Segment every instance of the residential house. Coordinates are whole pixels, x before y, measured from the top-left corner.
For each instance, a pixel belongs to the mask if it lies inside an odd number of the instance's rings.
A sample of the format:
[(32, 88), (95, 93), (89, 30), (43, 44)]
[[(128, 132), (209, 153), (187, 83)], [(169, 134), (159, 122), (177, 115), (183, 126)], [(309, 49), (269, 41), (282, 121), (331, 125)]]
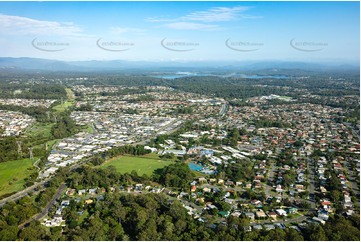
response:
[(244, 213), (246, 217), (250, 219), (252, 221), (256, 220), (255, 219), (255, 214), (252, 212), (246, 212)]
[(86, 190), (84, 189), (80, 189), (82, 190), (78, 190), (78, 195), (82, 195), (86, 193)]
[(204, 187), (203, 190), (204, 193), (210, 193), (211, 191), (211, 189), (207, 187)]
[(94, 189), (89, 189), (88, 192), (89, 194), (94, 195), (96, 194), (97, 190), (97, 188), (92, 188)]
[(221, 217), (226, 218), (229, 216), (229, 213), (230, 215), (229, 211), (221, 211), (218, 213)]
[(267, 216), (264, 211), (260, 209), (261, 210), (257, 210), (255, 213), (257, 218), (262, 219), (266, 218)]
[(287, 212), (291, 214), (293, 214), (297, 212), (298, 210), (298, 209), (294, 207), (291, 207), (287, 209)]
[(141, 191), (143, 187), (143, 184), (136, 184), (135, 187), (136, 192), (137, 191)]
[(76, 191), (75, 189), (69, 189), (66, 193), (66, 195), (71, 196), (73, 196)]
[(253, 225), (253, 229), (258, 230), (262, 230), (263, 229), (262, 225), (256, 224), (258, 225)]
[(272, 211), (268, 213), (268, 215), (271, 219), (276, 220), (277, 218), (277, 213), (276, 213)]
[(317, 217), (313, 217), (312, 220), (317, 222), (321, 224), (325, 224), (325, 221)]
[(272, 224), (266, 224), (264, 226), (266, 231), (267, 230), (271, 230), (275, 229), (275, 226)]
[(276, 213), (280, 216), (287, 216), (287, 212), (283, 209), (276, 209)]
[(276, 192), (278, 193), (282, 193), (283, 191), (282, 186), (281, 185), (277, 185), (276, 188)]

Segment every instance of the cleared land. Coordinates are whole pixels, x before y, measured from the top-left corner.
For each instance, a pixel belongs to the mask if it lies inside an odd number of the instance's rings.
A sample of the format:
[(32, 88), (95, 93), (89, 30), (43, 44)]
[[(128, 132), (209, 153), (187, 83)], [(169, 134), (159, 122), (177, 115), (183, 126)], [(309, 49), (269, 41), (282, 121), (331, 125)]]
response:
[(292, 100), (292, 97), (286, 96), (279, 96), (281, 97), (278, 99), (286, 100), (284, 101), (288, 101)]
[(143, 156), (139, 157), (133, 156), (123, 156), (111, 159), (102, 165), (102, 167), (114, 166), (118, 172), (123, 173), (130, 173), (134, 170), (140, 175), (146, 174), (147, 175), (152, 175), (153, 171), (157, 169), (162, 168), (166, 166), (175, 163), (172, 161), (165, 161), (158, 159), (152, 155), (153, 156)]
[(65, 90), (67, 94), (67, 98), (71, 100), (74, 100), (75, 99), (75, 95), (73, 91), (69, 88), (65, 88)]
[(32, 161), (29, 159), (24, 159), (20, 160), (10, 161), (0, 163), (0, 196), (6, 194), (18, 191), (23, 189), (23, 186), (25, 183), (24, 179), (29, 176), (32, 172), (32, 171), (27, 169), (32, 167)]

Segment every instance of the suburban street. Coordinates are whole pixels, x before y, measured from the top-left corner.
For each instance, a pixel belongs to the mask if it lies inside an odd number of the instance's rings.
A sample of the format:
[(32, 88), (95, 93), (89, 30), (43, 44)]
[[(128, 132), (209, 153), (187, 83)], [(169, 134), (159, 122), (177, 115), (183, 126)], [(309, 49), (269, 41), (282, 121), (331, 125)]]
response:
[[(268, 181), (273, 181), (274, 177), (275, 167), (275, 163), (273, 162), (272, 161), (271, 166), (268, 172)], [(266, 196), (271, 196), (270, 191), (271, 193), (272, 187), (272, 186), (267, 183), (269, 182), (266, 182), (265, 188), (265, 192)]]
[(251, 222), (250, 225), (263, 224), (280, 223), (286, 224), (297, 223), (301, 222), (307, 219), (307, 217), (303, 215), (296, 218), (283, 220), (281, 220), (267, 221), (267, 220)]
[(43, 210), (41, 213), (35, 215), (27, 221), (20, 225), (18, 226), (21, 230), (23, 228), (32, 221), (39, 220), (43, 217), (48, 214), (49, 210), (54, 204), (55, 201), (59, 199), (59, 198), (66, 188), (66, 186), (64, 182), (59, 188), (56, 193), (51, 200), (52, 201), (49, 201), (47, 205)]
[(314, 209), (316, 208), (315, 199), (315, 181), (314, 176), (315, 178), (314, 169), (313, 161), (312, 159), (308, 157), (307, 160), (307, 164), (309, 172), (308, 176), (309, 184), (310, 184), (309, 189), (309, 201), (312, 209)]
[(359, 201), (360, 198), (360, 189), (358, 185), (355, 180), (357, 175), (356, 172), (351, 170), (350, 163), (348, 162), (346, 162), (345, 167), (347, 171), (348, 177), (348, 182), (350, 185), (353, 192), (355, 193)]

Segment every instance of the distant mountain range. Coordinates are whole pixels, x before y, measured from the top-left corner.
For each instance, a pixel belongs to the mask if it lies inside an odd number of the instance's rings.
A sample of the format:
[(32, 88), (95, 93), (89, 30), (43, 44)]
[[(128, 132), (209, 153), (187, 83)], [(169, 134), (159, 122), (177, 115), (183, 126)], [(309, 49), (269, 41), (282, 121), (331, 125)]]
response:
[(133, 71), (137, 70), (142, 71), (162, 71), (160, 72), (172, 71), (246, 71), (267, 70), (275, 72), (279, 69), (294, 69), (314, 71), (338, 71), (359, 70), (359, 64), (320, 63), (284, 61), (254, 61), (250, 62), (242, 61), (227, 61), (223, 62), (209, 61), (190, 62), (164, 61), (157, 62), (113, 60), (109, 61), (63, 61), (46, 59), (22, 57), (20, 58), (0, 57), (0, 69), (38, 71), (73, 71), (86, 72), (109, 71)]

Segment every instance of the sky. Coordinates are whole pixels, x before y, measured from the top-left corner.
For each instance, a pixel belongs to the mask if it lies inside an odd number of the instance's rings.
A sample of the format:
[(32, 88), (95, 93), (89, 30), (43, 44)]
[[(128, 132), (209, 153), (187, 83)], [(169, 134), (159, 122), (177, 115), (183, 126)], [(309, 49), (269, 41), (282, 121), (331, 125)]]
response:
[(262, 61), (267, 60), (333, 62), (359, 62), (360, 44), (360, 2), (225, 2), (220, 2), (0, 2), (0, 57), (31, 57), (71, 61), (84, 60), (168, 61)]

